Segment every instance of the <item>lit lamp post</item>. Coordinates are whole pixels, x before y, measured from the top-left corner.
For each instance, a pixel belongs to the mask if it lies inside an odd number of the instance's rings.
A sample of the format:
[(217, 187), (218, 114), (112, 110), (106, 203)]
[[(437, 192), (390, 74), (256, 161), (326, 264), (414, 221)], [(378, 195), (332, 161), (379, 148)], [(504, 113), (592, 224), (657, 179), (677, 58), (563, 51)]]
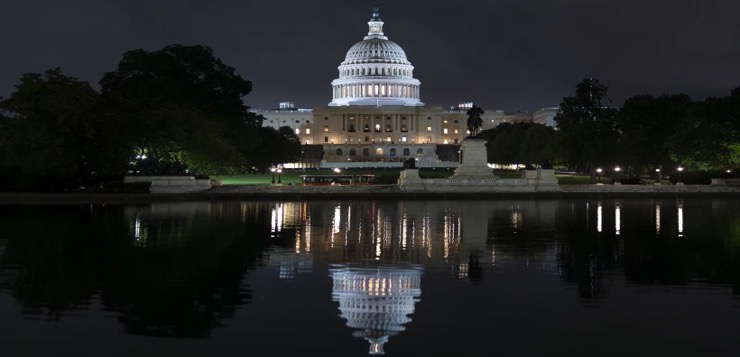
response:
[(661, 172), (660, 168), (656, 168), (655, 170), (656, 174), (656, 180), (655, 185), (660, 185), (661, 183), (661, 177), (660, 172)]
[(277, 184), (280, 185), (282, 185), (281, 180), (282, 166), (278, 166), (277, 170), (278, 176), (278, 180)]
[(677, 167), (678, 175), (678, 180), (676, 184), (679, 185), (683, 185), (682, 178), (682, 171), (685, 169), (681, 166), (679, 166)]
[(598, 184), (601, 184), (601, 178), (603, 170), (601, 168), (597, 168), (596, 170), (598, 177)]
[(271, 183), (273, 186), (275, 183), (275, 173), (277, 169), (275, 167), (271, 167), (270, 170), (272, 174), (272, 178)]

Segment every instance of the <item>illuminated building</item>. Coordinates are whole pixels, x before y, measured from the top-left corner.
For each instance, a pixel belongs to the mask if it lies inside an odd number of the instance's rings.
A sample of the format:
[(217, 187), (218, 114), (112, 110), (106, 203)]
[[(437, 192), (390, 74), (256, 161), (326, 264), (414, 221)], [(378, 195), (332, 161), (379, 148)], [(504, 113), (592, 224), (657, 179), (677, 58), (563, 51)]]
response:
[[(338, 67), (338, 77), (331, 82), (332, 100), (325, 106), (308, 109), (296, 108), (293, 102), (281, 102), (279, 108), (271, 110), (252, 110), (266, 118), (263, 125), (277, 129), (287, 125), (297, 134), (304, 145), (320, 145), (323, 149), (323, 161), (329, 167), (345, 167), (360, 166), (368, 162), (376, 162), (375, 166), (394, 167), (411, 158), (416, 158), (418, 167), (456, 167), (459, 160), (456, 147), (468, 135), (467, 120), (467, 110), (472, 107), (473, 102), (461, 102), (457, 105), (449, 108), (425, 106), (421, 99), (421, 82), (414, 77), (414, 68), (401, 47), (387, 37), (383, 31), (383, 23), (376, 7), (368, 24), (369, 30), (366, 36), (351, 47)], [(502, 110), (484, 109), (482, 131), (491, 128), (503, 122), (516, 122), (529, 121), (554, 126), (553, 120), (558, 108), (544, 108), (533, 113), (527, 112), (508, 113)], [(455, 147), (441, 147), (447, 145)]]
[(384, 267), (386, 266), (356, 268), (344, 266), (340, 266), (331, 270), (331, 275), (333, 279), (332, 300), (339, 302), (340, 317), (347, 320), (347, 326), (355, 330), (353, 336), (366, 339), (370, 343), (369, 350), (369, 355), (384, 354), (384, 345), (388, 340), (390, 336), (395, 335), (405, 330), (403, 325), (411, 321), (409, 315), (413, 314), (416, 302), (420, 301), (422, 268), (417, 266)]

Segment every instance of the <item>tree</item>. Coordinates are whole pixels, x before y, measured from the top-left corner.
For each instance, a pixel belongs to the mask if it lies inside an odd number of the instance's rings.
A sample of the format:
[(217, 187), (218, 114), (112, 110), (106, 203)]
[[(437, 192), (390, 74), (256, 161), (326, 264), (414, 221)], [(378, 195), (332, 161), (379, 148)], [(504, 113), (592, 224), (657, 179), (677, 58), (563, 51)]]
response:
[(276, 130), (271, 127), (266, 127), (260, 128), (260, 133), (261, 143), (257, 148), (254, 155), (255, 159), (252, 162), (256, 171), (264, 173), (271, 167), (280, 164), (290, 162), (296, 162), (300, 160), (302, 147), (300, 142), (300, 138), (295, 134), (291, 128), (287, 126), (283, 126)]
[(106, 140), (100, 136), (104, 124), (101, 119), (99, 94), (86, 82), (62, 74), (60, 68), (48, 70), (41, 74), (37, 73), (24, 74), (8, 99), (0, 100), (0, 109), (8, 114), (13, 120), (9, 120), (0, 134), (0, 152), (3, 158), (0, 162), (0, 185), (8, 189), (21, 190), (60, 190), (97, 181), (102, 176), (109, 175), (116, 171), (116, 160), (107, 160), (100, 148)]
[(716, 170), (723, 171), (728, 168), (735, 167), (740, 163), (740, 87), (733, 90), (729, 96), (718, 98), (708, 98), (701, 102), (695, 103), (688, 112), (685, 119), (679, 125), (675, 134), (669, 140), (667, 145), (672, 159), (692, 171), (706, 170)]
[(484, 112), (479, 106), (473, 105), (471, 109), (470, 109), (465, 113), (468, 115), (467, 122), (468, 129), (470, 132), (470, 137), (474, 137), (478, 134), (478, 130), (481, 126), (483, 122), (481, 116)]
[(119, 134), (131, 149), (130, 153), (131, 159), (147, 157), (149, 161), (166, 166), (178, 165), (184, 167), (189, 171), (207, 174), (242, 172), (251, 168), (250, 161), (257, 142), (257, 135), (263, 119), (250, 111), (241, 99), (251, 91), (251, 83), (235, 73), (235, 69), (222, 63), (220, 59), (214, 57), (211, 49), (204, 46), (169, 45), (158, 51), (133, 50), (125, 53), (116, 71), (106, 73), (100, 81), (103, 96), (109, 109), (108, 114), (118, 126)]
[(555, 118), (563, 137), (563, 155), (567, 162), (580, 170), (587, 169), (590, 173), (592, 183), (596, 183), (596, 173), (594, 169), (596, 164), (608, 160), (613, 154), (616, 148), (616, 142), (619, 136), (616, 127), (615, 117), (617, 110), (611, 107), (611, 101), (607, 96), (608, 87), (594, 79), (589, 78), (584, 80), (577, 85), (575, 95), (563, 98), (559, 111)]
[(621, 135), (619, 140), (620, 154), (627, 162), (639, 172), (646, 164), (651, 164), (657, 167), (667, 166), (671, 161), (668, 143), (670, 138), (674, 136), (679, 128), (686, 119), (687, 112), (691, 107), (692, 102), (688, 96), (684, 94), (664, 95), (657, 98), (647, 95), (638, 95), (627, 99), (616, 117), (617, 124)]

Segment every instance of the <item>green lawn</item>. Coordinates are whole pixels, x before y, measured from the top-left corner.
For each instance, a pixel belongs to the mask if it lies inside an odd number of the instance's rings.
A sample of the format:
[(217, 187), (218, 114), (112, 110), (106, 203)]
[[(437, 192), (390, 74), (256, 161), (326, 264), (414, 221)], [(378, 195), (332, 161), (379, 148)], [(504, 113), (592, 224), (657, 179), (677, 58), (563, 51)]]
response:
[[(248, 174), (225, 176), (214, 176), (213, 179), (221, 180), (224, 185), (271, 184), (273, 176), (270, 172), (266, 174)], [(341, 172), (347, 174), (371, 174), (375, 175), (377, 180), (381, 180), (385, 183), (390, 182), (395, 182), (400, 173), (401, 169), (348, 169)], [(287, 170), (279, 175), (275, 174), (275, 181), (277, 182), (279, 177), (282, 184), (299, 184), (301, 181), (299, 176), (305, 174), (332, 174), (332, 170), (321, 170), (299, 171)], [(582, 184), (589, 184), (589, 177), (581, 175), (555, 175), (561, 185)], [(420, 176), (423, 178), (445, 178), (450, 176), (455, 172), (451, 169), (420, 169)], [(499, 177), (505, 179), (520, 178), (522, 174), (511, 171), (498, 171), (494, 173)], [(601, 182), (607, 184), (611, 183), (610, 178), (602, 177)], [(643, 179), (649, 184), (653, 184), (655, 180), (647, 179)]]

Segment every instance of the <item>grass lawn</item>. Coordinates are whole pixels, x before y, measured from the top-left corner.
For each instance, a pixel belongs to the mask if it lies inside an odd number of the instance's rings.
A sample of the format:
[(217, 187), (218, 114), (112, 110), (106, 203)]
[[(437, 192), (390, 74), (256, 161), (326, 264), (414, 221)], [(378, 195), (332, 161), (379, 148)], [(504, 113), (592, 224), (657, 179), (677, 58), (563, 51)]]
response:
[[(246, 174), (226, 176), (214, 176), (213, 179), (221, 180), (224, 185), (240, 185), (271, 184), (273, 176), (271, 172), (264, 174)], [(395, 182), (400, 173), (401, 169), (349, 169), (341, 171), (344, 174), (372, 174), (376, 176), (376, 180), (383, 182)], [(293, 170), (287, 170), (279, 175), (280, 181), (284, 184), (301, 184), (300, 175), (309, 174), (332, 174), (332, 170), (311, 170), (307, 171)], [(582, 175), (555, 175), (561, 185), (584, 184), (589, 184), (589, 177)], [(449, 169), (420, 169), (420, 177), (425, 178), (445, 178), (451, 176), (455, 170)], [(520, 178), (522, 174), (512, 171), (498, 171), (494, 173), (499, 177), (505, 179)], [(610, 178), (602, 177), (601, 182), (605, 184), (611, 184)], [(654, 183), (654, 180), (648, 179), (644, 179), (649, 185)], [(275, 173), (275, 181), (278, 182), (278, 175)]]

